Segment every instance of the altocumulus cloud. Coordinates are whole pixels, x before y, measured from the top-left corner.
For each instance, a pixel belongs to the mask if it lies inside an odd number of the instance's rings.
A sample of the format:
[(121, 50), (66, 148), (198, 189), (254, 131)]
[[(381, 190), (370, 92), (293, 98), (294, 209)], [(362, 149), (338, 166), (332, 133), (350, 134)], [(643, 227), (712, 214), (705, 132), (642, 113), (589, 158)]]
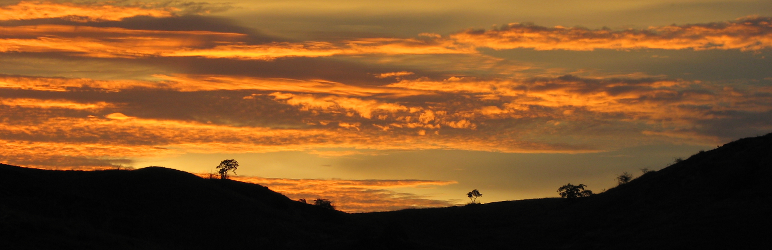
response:
[(573, 27), (547, 27), (530, 24), (515, 23), (502, 26), (493, 30), (469, 30), (451, 35), (455, 41), (481, 47), (497, 49), (505, 49), (528, 48), (539, 50), (578, 50), (582, 51), (600, 49), (687, 49), (700, 50), (719, 49), (758, 50), (772, 47), (772, 18), (766, 17), (747, 17), (731, 21), (715, 23), (679, 25), (653, 27), (646, 29), (632, 29), (622, 30), (600, 29), (593, 30), (585, 28)]

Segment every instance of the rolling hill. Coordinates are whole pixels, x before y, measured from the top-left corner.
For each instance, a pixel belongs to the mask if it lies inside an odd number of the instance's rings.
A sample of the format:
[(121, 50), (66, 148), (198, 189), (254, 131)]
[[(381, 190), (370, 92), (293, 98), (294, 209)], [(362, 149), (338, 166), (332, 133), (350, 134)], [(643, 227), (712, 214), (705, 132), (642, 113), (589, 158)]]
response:
[(659, 171), (648, 173), (632, 181), (591, 197), (574, 199), (548, 198), (451, 207), (354, 214), (347, 214), (293, 201), (260, 185), (230, 181), (203, 179), (191, 174), (166, 168), (152, 167), (132, 171), (118, 170), (88, 172), (74, 171), (51, 171), (0, 165), (0, 243), (3, 249), (365, 249), (693, 249), (752, 249), (766, 244), (772, 221), (772, 192), (767, 190), (772, 184), (772, 134), (738, 140), (709, 151), (696, 154)]

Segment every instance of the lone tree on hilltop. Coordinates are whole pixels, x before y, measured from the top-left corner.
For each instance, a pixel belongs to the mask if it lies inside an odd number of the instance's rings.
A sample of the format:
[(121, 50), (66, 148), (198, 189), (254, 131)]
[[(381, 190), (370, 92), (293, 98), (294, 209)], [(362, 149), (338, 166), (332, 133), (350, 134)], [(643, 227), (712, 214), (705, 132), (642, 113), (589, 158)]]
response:
[(472, 203), (476, 203), (476, 199), (482, 196), (482, 194), (476, 189), (473, 190), (467, 193), (468, 198), (470, 198), (471, 202)]
[(627, 172), (623, 172), (623, 173), (616, 177), (616, 178), (618, 181), (619, 185), (625, 184), (631, 181), (633, 178), (632, 174), (631, 174)]
[(591, 190), (585, 190), (586, 185), (583, 184), (575, 185), (568, 183), (557, 190), (558, 193), (559, 191), (560, 196), (564, 198), (572, 198), (587, 197), (593, 194)]
[(221, 162), (216, 168), (217, 168), (221, 178), (223, 180), (227, 179), (228, 172), (231, 171), (235, 174), (236, 174), (236, 169), (238, 168), (239, 164), (236, 160), (232, 159), (226, 159)]

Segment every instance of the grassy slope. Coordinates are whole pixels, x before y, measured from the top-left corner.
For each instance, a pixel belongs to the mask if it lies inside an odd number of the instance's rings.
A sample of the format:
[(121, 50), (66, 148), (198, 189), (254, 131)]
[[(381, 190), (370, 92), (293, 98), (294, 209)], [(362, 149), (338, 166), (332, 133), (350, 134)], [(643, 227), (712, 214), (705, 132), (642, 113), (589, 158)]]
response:
[(0, 248), (50, 249), (55, 248), (91, 249), (301, 249), (445, 249), (494, 248), (557, 249), (748, 248), (763, 241), (772, 231), (766, 228), (772, 221), (772, 193), (765, 188), (772, 185), (772, 134), (766, 136), (739, 140), (710, 151), (700, 153), (660, 171), (649, 173), (628, 183), (591, 197), (572, 200), (553, 198), (500, 202), (478, 205), (359, 214), (343, 214), (296, 202), (259, 185), (228, 181), (202, 179), (184, 172), (163, 168), (148, 168), (131, 171), (108, 171), (88, 172), (39, 170), (0, 165)]

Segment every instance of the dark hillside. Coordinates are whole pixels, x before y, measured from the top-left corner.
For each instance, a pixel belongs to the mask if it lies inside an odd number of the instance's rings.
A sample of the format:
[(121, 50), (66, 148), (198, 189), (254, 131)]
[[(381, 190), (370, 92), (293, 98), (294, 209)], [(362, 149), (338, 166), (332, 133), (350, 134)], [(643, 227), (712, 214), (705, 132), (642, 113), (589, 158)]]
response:
[[(159, 248), (164, 249), (195, 249), (234, 248), (242, 246), (262, 246), (274, 248), (290, 247), (308, 240), (322, 240), (328, 233), (313, 226), (315, 221), (340, 219), (342, 214), (318, 209), (309, 205), (293, 201), (262, 186), (226, 180), (207, 180), (185, 172), (165, 168), (153, 167), (130, 171), (49, 171), (2, 165), (0, 169), (0, 192), (3, 226), (1, 230), (5, 244), (34, 249), (51, 249), (69, 246), (75, 249), (101, 248), (108, 245), (112, 248), (141, 249)], [(304, 240), (294, 240), (297, 236)]]
[(659, 171), (647, 173), (629, 183), (611, 189), (601, 194), (575, 200), (553, 198), (504, 202), (458, 207), (409, 210), (354, 215), (373, 224), (386, 224), (385, 229), (372, 229), (369, 242), (375, 242), (379, 239), (397, 239), (403, 246), (414, 245), (436, 249), (478, 249), (510, 248), (545, 249), (752, 249), (756, 246), (767, 245), (766, 240), (772, 231), (772, 194), (767, 187), (772, 187), (772, 133), (764, 136), (739, 140), (707, 152), (702, 152)]
[(650, 172), (629, 183), (609, 190), (596, 198), (597, 207), (602, 208), (604, 212), (611, 215), (598, 220), (605, 219), (607, 224), (617, 221), (646, 226), (625, 232), (639, 234), (629, 240), (637, 240), (636, 244), (647, 244), (645, 236), (662, 238), (664, 242), (680, 243), (682, 247), (702, 246), (712, 248), (740, 248), (749, 247), (772, 234), (772, 229), (767, 229), (772, 221), (772, 194), (767, 190), (772, 184), (772, 134), (759, 137), (742, 139), (709, 151), (696, 154), (685, 160), (677, 160), (675, 164), (656, 172)]

